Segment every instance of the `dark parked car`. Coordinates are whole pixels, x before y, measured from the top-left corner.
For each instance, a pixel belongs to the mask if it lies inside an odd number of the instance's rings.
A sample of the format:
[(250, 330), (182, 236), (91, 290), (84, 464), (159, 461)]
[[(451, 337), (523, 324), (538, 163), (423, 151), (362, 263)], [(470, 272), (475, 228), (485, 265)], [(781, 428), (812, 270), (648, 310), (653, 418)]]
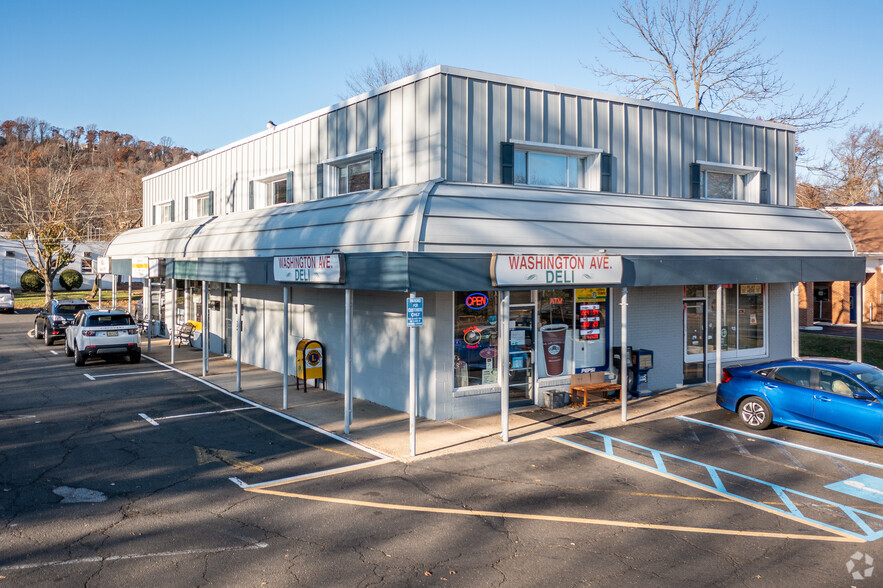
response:
[(752, 429), (763, 429), (775, 424), (788, 426), (848, 439), (883, 445), (883, 370), (867, 364), (840, 359), (818, 358), (794, 358), (748, 365), (726, 367), (722, 373), (722, 381), (717, 390), (717, 402), (721, 407), (737, 413), (744, 425)]
[(46, 345), (52, 345), (55, 340), (64, 338), (66, 329), (72, 322), (77, 312), (92, 308), (85, 300), (57, 300), (53, 299), (41, 308), (35, 319), (34, 328), (36, 339), (44, 339)]

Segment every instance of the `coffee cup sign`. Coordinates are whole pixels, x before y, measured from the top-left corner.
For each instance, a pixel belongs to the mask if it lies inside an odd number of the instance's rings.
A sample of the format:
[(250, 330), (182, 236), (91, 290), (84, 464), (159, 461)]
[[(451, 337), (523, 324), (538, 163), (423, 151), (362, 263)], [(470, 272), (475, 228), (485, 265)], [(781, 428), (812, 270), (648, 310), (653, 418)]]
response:
[(540, 328), (546, 371), (548, 376), (557, 376), (562, 374), (564, 370), (564, 354), (567, 325), (563, 324), (550, 324)]

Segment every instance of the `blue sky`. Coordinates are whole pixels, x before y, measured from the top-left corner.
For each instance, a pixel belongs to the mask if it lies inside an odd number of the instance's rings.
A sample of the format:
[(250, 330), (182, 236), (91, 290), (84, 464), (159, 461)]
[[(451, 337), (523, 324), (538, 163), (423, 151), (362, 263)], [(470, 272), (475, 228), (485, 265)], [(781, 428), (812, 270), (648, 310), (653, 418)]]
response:
[[(0, 55), (3, 73), (0, 85), (0, 121), (29, 115), (62, 127), (92, 124), (154, 142), (167, 135), (177, 144), (199, 151), (219, 147), (264, 129), (267, 119), (280, 123), (338, 101), (348, 72), (362, 68), (376, 56), (393, 59), (402, 54), (425, 52), (431, 62), (597, 91), (612, 92), (580, 63), (614, 59), (601, 44), (598, 33), (618, 24), (613, 17), (614, 0), (555, 3), (528, 2), (404, 1), (322, 3), (290, 1), (108, 1), (0, 0), (0, 22), (4, 23)], [(883, 16), (882, 1), (765, 0), (759, 4), (763, 53), (781, 53), (777, 65), (796, 93), (812, 94), (836, 82), (838, 88), (849, 91), (849, 106), (862, 108), (852, 124), (883, 122), (883, 42), (879, 37)], [(822, 155), (828, 143), (841, 137), (845, 130), (809, 133), (801, 139), (815, 155)]]

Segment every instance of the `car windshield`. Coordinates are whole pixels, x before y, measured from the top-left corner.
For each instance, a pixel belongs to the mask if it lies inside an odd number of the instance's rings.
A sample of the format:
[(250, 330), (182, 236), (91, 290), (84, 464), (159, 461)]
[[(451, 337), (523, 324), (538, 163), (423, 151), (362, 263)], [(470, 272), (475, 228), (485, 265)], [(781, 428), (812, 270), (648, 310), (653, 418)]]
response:
[(95, 315), (86, 318), (86, 326), (96, 327), (101, 326), (121, 326), (134, 324), (133, 319), (128, 315)]
[(57, 314), (68, 317), (72, 317), (81, 310), (88, 309), (90, 306), (78, 305), (59, 305), (57, 308)]
[(873, 367), (871, 367), (863, 371), (857, 372), (854, 375), (862, 382), (872, 390), (877, 393), (883, 395), (883, 370)]

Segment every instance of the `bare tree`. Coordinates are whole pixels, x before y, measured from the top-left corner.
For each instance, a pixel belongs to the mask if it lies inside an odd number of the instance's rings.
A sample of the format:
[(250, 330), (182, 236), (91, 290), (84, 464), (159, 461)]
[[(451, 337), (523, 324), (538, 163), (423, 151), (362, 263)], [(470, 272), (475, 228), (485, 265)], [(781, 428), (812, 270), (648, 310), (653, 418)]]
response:
[(732, 113), (791, 124), (803, 131), (843, 125), (856, 112), (844, 109), (846, 95), (839, 97), (832, 94), (833, 86), (810, 96), (799, 96), (795, 102), (786, 102), (791, 89), (776, 68), (777, 54), (767, 56), (760, 52), (757, 34), (761, 22), (756, 3), (746, 6), (742, 2), (711, 0), (623, 0), (614, 14), (631, 35), (624, 37), (610, 31), (601, 37), (611, 51), (637, 65), (633, 71), (619, 71), (597, 60), (593, 70), (626, 95), (703, 110)]
[(420, 72), (428, 67), (428, 57), (422, 52), (415, 56), (407, 55), (398, 56), (398, 64), (375, 56), (373, 62), (358, 71), (350, 72), (345, 81), (347, 95), (341, 95), (339, 98), (343, 99), (370, 91), (402, 78)]
[(883, 193), (883, 123), (875, 126), (865, 125), (852, 128), (844, 139), (832, 147), (831, 153), (832, 159), (821, 169), (827, 180), (827, 186), (831, 201), (847, 205), (859, 203), (880, 204)]

